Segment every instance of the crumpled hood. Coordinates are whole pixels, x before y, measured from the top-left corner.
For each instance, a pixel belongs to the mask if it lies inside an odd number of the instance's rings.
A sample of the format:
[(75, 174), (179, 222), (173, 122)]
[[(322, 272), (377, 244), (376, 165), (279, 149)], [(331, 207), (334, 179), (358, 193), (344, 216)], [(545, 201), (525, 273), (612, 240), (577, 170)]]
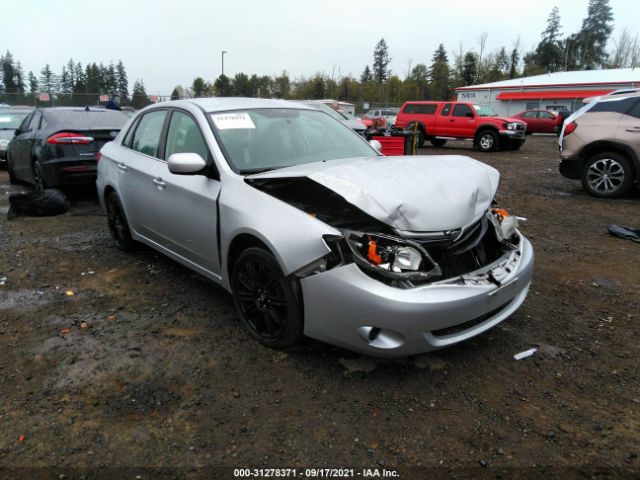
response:
[(448, 155), (376, 157), (323, 162), (290, 167), (251, 176), (252, 179), (289, 178), (305, 176), (342, 196), (347, 201), (378, 220), (399, 230), (415, 232), (427, 232), (444, 231), (468, 226), (477, 220), (490, 206), (498, 186), (499, 172), (494, 168), (466, 156)]

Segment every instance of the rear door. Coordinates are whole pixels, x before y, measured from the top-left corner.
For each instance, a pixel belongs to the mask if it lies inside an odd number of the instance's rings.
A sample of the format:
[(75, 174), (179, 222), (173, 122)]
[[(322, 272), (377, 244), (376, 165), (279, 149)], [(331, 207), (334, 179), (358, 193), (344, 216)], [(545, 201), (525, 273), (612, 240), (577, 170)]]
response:
[(202, 174), (179, 175), (170, 173), (165, 162), (159, 179), (164, 185), (156, 191), (154, 204), (157, 218), (156, 230), (162, 246), (181, 257), (211, 273), (219, 274), (220, 270), (217, 243), (217, 202), (220, 191), (220, 181), (213, 165), (213, 159), (196, 119), (188, 112), (176, 109), (171, 114), (167, 130), (163, 156), (166, 161), (173, 153), (197, 153), (211, 166), (208, 175)]
[(162, 177), (166, 169), (166, 163), (159, 157), (161, 139), (168, 111), (164, 109), (160, 110), (155, 109), (148, 112), (142, 116), (135, 126), (131, 138), (126, 139), (122, 146), (120, 158), (114, 159), (118, 172), (118, 193), (121, 197), (130, 227), (138, 234), (158, 244), (159, 238), (156, 232), (156, 224), (154, 203), (157, 199), (157, 193), (162, 187), (157, 179)]
[(636, 99), (635, 104), (623, 115), (622, 115), (617, 128), (617, 138), (634, 149), (636, 153), (640, 152), (640, 99)]
[[(40, 111), (34, 111), (30, 117), (27, 117), (21, 126), (21, 134), (16, 137), (15, 141), (16, 143), (14, 148), (12, 148), (12, 168), (17, 177), (23, 180), (32, 181), (32, 176), (31, 163), (32, 151), (35, 135), (40, 126), (42, 115)], [(22, 131), (22, 126), (26, 127), (26, 131)]]

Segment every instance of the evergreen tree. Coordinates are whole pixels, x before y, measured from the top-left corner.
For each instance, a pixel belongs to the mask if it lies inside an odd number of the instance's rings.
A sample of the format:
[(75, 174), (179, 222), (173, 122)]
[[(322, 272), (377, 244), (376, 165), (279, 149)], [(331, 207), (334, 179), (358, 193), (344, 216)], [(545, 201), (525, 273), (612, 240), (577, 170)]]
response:
[(364, 70), (360, 77), (360, 82), (362, 83), (366, 83), (372, 80), (373, 76), (370, 67), (367, 65)]
[(249, 78), (245, 73), (240, 72), (235, 75), (232, 82), (232, 90), (236, 96), (246, 97), (250, 96)]
[(16, 90), (18, 98), (18, 101), (22, 101), (25, 95), (26, 91), (26, 87), (24, 79), (24, 72), (22, 68), (21, 64), (18, 60), (15, 65), (14, 74), (14, 82), (16, 86)]
[(389, 56), (388, 47), (383, 37), (379, 42), (376, 44), (373, 55), (374, 60), (373, 65), (373, 78), (379, 83), (381, 83), (388, 79), (390, 75), (390, 71), (388, 67), (391, 60)]
[(36, 102), (37, 94), (39, 86), (37, 77), (33, 73), (31, 70), (28, 74), (29, 94), (29, 103), (35, 104)]
[(193, 80), (191, 89), (193, 97), (195, 98), (206, 97), (208, 88), (206, 81), (202, 77), (198, 77)]
[(447, 54), (443, 44), (440, 44), (434, 53), (432, 59), (432, 63), (429, 72), (430, 87), (431, 97), (438, 100), (447, 100), (451, 95), (451, 87), (450, 72)]
[(613, 29), (612, 23), (613, 19), (612, 10), (609, 4), (609, 0), (589, 0), (587, 16), (583, 21), (582, 28), (579, 34), (581, 47), (581, 66), (586, 69), (593, 69), (602, 67), (606, 62), (608, 58), (606, 50), (606, 46)]
[(181, 98), (180, 92), (178, 86), (176, 86), (172, 91), (170, 99), (173, 100), (180, 100)]
[[(535, 54), (530, 60), (531, 60), (544, 71), (549, 72), (554, 72), (560, 70), (563, 64), (563, 51), (560, 36), (560, 14), (557, 6), (552, 9), (547, 21), (547, 26), (545, 30), (542, 34), (542, 38), (536, 49)], [(529, 65), (533, 62), (525, 60), (525, 64)]]
[(503, 45), (498, 52), (495, 59), (495, 66), (501, 77), (507, 76), (509, 69), (509, 55), (508, 55), (505, 47)]
[(39, 83), (41, 91), (48, 93), (51, 95), (57, 91), (57, 86), (58, 84), (56, 75), (53, 72), (47, 63), (42, 69)]
[(465, 87), (466, 86), (474, 85), (477, 81), (479, 68), (478, 61), (478, 57), (476, 53), (472, 51), (470, 51), (465, 54), (464, 59), (462, 75), (462, 79)]
[(322, 99), (326, 98), (326, 82), (324, 77), (320, 74), (316, 74), (316, 76), (312, 80), (312, 99)]
[(5, 94), (10, 95), (15, 95), (17, 92), (17, 88), (15, 74), (15, 67), (13, 57), (11, 53), (8, 50), (5, 55), (0, 58), (2, 69), (2, 81)]
[(415, 99), (419, 100), (426, 99), (428, 94), (430, 71), (425, 64), (419, 63), (411, 70), (407, 79), (410, 86), (415, 88)]
[(117, 77), (115, 67), (112, 61), (109, 66), (104, 68), (103, 91), (102, 93), (108, 93), (111, 97), (116, 96), (118, 92), (117, 83)]
[(134, 83), (131, 102), (132, 107), (136, 109), (140, 109), (150, 104), (150, 102), (145, 89), (144, 84), (142, 80), (136, 80)]
[(230, 79), (225, 75), (221, 74), (214, 82), (214, 88), (217, 96), (232, 96), (233, 92), (232, 85)]
[(517, 78), (518, 74), (518, 66), (520, 61), (520, 57), (519, 52), (517, 46), (512, 51), (510, 56), (509, 63), (509, 79)]
[[(291, 91), (291, 82), (287, 72), (283, 71), (280, 76), (276, 77), (273, 81), (273, 95), (277, 98), (289, 98)], [(236, 91), (236, 94), (240, 93)]]
[(128, 90), (128, 79), (127, 75), (126, 70), (121, 60), (119, 60), (117, 64), (115, 73), (116, 77), (116, 89), (117, 93), (121, 100), (121, 103), (127, 101), (129, 93)]

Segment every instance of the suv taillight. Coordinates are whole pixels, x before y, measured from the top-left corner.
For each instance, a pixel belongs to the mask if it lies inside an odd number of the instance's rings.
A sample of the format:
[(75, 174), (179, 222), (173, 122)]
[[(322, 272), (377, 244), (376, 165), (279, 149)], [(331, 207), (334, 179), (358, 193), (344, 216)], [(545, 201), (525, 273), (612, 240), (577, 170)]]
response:
[(572, 121), (565, 126), (564, 135), (565, 137), (573, 132), (574, 132), (577, 127), (577, 123), (574, 121)]
[(93, 137), (85, 136), (77, 133), (71, 132), (60, 132), (51, 136), (47, 139), (47, 143), (52, 144), (88, 144), (94, 140)]

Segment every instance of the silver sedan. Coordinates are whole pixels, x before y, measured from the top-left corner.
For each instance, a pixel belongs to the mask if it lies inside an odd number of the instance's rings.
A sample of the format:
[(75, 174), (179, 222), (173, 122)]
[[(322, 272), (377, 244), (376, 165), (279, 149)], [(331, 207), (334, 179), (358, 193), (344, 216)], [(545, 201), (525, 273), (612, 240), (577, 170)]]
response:
[(312, 107), (286, 101), (237, 98), (216, 98), (166, 102), (147, 107), (132, 118), (115, 140), (102, 147), (98, 170), (97, 188), (116, 247), (131, 251), (140, 241), (220, 284), (232, 294), (238, 315), (252, 337), (272, 348), (290, 347), (306, 336), (374, 356), (399, 357), (449, 346), (485, 331), (509, 317), (524, 302), (531, 280), (534, 255), (530, 244), (517, 229), (517, 218), (493, 204), (500, 174), (492, 167), (464, 156), (424, 156), (386, 157), (341, 122)]

